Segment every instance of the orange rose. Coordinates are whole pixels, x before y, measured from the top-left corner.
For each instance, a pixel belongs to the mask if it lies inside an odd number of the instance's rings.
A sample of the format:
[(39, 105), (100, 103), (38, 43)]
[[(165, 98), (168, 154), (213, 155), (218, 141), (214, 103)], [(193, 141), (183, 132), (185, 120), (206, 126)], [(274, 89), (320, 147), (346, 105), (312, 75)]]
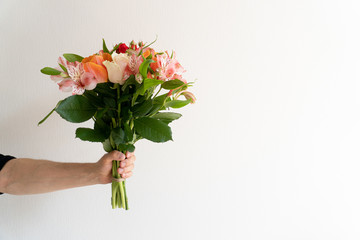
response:
[(100, 55), (95, 54), (91, 56), (84, 58), (82, 61), (84, 68), (85, 71), (94, 74), (95, 77), (98, 83), (108, 82), (108, 74), (106, 68), (103, 64), (104, 61), (112, 61), (112, 58), (110, 54), (106, 53), (103, 53), (101, 50)]

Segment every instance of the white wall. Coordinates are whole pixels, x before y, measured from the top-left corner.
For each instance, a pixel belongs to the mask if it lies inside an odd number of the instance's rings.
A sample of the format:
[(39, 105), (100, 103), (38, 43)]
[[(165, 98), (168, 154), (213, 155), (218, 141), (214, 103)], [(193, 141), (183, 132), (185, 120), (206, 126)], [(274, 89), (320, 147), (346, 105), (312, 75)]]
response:
[(101, 38), (105, 38), (109, 45), (122, 41), (138, 40), (151, 41), (158, 35), (156, 49), (176, 49), (180, 62), (188, 69), (187, 80), (197, 79), (194, 89), (199, 102), (183, 110), (183, 118), (173, 124), (174, 142), (163, 144), (141, 142), (137, 145), (135, 174), (127, 183), (130, 211), (112, 210), (110, 204), (110, 186), (95, 186), (30, 196), (16, 196), (4, 195), (0, 197), (0, 239), (77, 239), (195, 239), (360, 239), (359, 147), (360, 121), (359, 73), (360, 60), (359, 1), (321, 0), (288, 1), (284, 0), (172, 1), (70, 1), (25, 1), (1, 0), (0, 5), (0, 82), (0, 152), (17, 156), (47, 159), (66, 162), (95, 162), (103, 153), (101, 146), (74, 139), (74, 131), (79, 125), (67, 123), (55, 114), (39, 128), (36, 124), (58, 101), (68, 95), (58, 91), (56, 85), (39, 71), (42, 67), (55, 65), (57, 57), (66, 51), (88, 56), (101, 48)]

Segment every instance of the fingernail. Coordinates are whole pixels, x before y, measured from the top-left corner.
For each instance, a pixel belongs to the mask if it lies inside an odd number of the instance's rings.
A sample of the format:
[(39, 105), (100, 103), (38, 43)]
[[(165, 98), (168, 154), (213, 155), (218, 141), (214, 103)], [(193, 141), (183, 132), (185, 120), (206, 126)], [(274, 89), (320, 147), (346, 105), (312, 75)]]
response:
[(124, 169), (120, 168), (118, 170), (119, 174), (123, 173)]
[(120, 176), (123, 178), (125, 178), (126, 177), (126, 173), (125, 173)]

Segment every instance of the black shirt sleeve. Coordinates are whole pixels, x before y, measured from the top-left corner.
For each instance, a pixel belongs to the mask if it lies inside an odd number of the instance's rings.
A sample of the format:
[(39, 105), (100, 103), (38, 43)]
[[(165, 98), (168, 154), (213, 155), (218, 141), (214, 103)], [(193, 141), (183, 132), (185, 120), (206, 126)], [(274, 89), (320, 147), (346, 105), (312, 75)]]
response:
[[(0, 172), (1, 170), (8, 161), (11, 161), (9, 160), (16, 158), (12, 156), (4, 155), (0, 154)], [(4, 194), (0, 192), (0, 196), (2, 194)]]

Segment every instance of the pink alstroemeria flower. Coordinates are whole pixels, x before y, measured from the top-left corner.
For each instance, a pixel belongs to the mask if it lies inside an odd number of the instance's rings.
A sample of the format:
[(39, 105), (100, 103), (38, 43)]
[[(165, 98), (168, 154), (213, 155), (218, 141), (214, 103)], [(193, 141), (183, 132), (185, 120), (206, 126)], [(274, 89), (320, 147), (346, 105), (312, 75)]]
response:
[(163, 81), (176, 79), (180, 77), (181, 79), (181, 75), (185, 72), (185, 70), (181, 65), (175, 58), (175, 54), (174, 52), (172, 59), (169, 55), (167, 51), (165, 54), (160, 54), (156, 55), (156, 63), (152, 66), (156, 67), (156, 70), (159, 74), (159, 80), (165, 80)]
[(93, 73), (85, 72), (84, 69), (83, 63), (77, 62), (70, 62), (66, 61), (60, 57), (58, 62), (66, 68), (68, 72), (61, 71), (61, 74), (56, 76), (51, 76), (54, 81), (62, 80), (58, 83), (60, 91), (68, 92), (72, 91), (72, 95), (79, 95), (83, 94), (87, 90), (91, 90), (95, 88), (97, 84), (97, 81)]
[(140, 55), (139, 57), (137, 51), (134, 51), (134, 54), (131, 55), (129, 59), (129, 62), (125, 70), (124, 77), (125, 81), (130, 75), (134, 75), (137, 82), (141, 83), (143, 79), (142, 78), (141, 74), (139, 72), (139, 68), (143, 61), (143, 57)]
[(190, 100), (190, 103), (193, 104), (195, 103), (196, 99), (195, 95), (192, 93), (188, 91), (183, 91), (179, 94), (182, 95), (188, 100)]

